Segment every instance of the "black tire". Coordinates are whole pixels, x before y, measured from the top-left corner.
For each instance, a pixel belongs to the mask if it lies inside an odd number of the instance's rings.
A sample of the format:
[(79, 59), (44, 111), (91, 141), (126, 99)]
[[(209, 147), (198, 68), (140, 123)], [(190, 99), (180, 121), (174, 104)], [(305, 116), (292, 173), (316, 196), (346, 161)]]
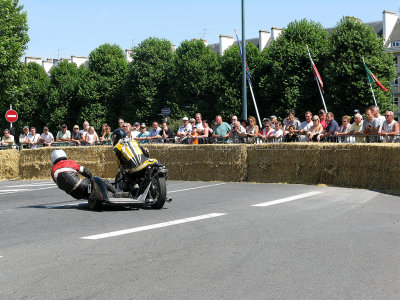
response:
[(102, 207), (103, 201), (98, 200), (94, 198), (90, 197), (88, 200), (89, 208), (92, 210), (100, 210)]
[(151, 196), (156, 200), (154, 204), (151, 205), (151, 208), (156, 209), (160, 209), (164, 206), (166, 199), (167, 194), (166, 187), (166, 181), (165, 177), (160, 177), (156, 176), (156, 177), (152, 179), (152, 185), (150, 189)]

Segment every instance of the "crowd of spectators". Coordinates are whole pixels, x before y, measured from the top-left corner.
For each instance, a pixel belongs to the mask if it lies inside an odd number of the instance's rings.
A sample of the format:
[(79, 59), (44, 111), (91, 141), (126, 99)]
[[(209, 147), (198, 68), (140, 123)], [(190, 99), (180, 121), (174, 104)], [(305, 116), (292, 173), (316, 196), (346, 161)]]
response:
[[(291, 142), (339, 142), (343, 143), (368, 142), (399, 142), (399, 123), (394, 120), (394, 115), (392, 111), (386, 111), (384, 116), (380, 115), (379, 107), (373, 106), (366, 108), (364, 117), (357, 109), (352, 117), (346, 115), (341, 117), (341, 125), (336, 121), (333, 113), (322, 109), (314, 116), (311, 111), (306, 111), (303, 123), (296, 116), (293, 110), (289, 111), (288, 116), (281, 121), (274, 115), (263, 119), (261, 127), (259, 127), (255, 118), (251, 116), (246, 120), (239, 121), (237, 116), (232, 116), (229, 124), (219, 115), (210, 123), (202, 118), (201, 114), (197, 113), (194, 118), (182, 117), (182, 124), (175, 134), (169, 127), (168, 122), (163, 122), (160, 127), (158, 122), (153, 122), (149, 132), (145, 123), (135, 122), (133, 126), (122, 119), (118, 120), (117, 128), (124, 129), (128, 137), (142, 143), (177, 143), (194, 144), (217, 143), (268, 143)], [(96, 133), (95, 128), (85, 121), (81, 130), (78, 125), (74, 125), (71, 134), (66, 124), (62, 125), (55, 138), (46, 125), (41, 134), (36, 133), (36, 127), (25, 126), (18, 140), (20, 148), (34, 148), (50, 146), (89, 146), (105, 144), (111, 145), (112, 128), (107, 124), (102, 125), (100, 134)], [(0, 145), (3, 148), (17, 148), (16, 142), (8, 129), (5, 129)]]

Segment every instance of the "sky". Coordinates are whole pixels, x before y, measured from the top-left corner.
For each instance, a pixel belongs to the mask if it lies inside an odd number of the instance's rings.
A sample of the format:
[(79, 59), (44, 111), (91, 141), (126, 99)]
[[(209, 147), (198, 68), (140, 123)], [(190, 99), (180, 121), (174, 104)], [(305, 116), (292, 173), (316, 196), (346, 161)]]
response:
[[(85, 56), (102, 44), (106, 43), (117, 44), (123, 49), (130, 49), (149, 37), (165, 38), (178, 47), (182, 41), (196, 38), (204, 38), (209, 44), (218, 43), (220, 34), (234, 36), (234, 28), (237, 28), (239, 36), (241, 36), (241, 0), (203, 0), (199, 1), (185, 0), (112, 0), (20, 0), (19, 3), (27, 10), (30, 42), (24, 55), (43, 58), (69, 58), (73, 55), (80, 56)], [(285, 28), (291, 21), (305, 19), (321, 23), (326, 28), (335, 26), (343, 16), (353, 16), (359, 18), (364, 22), (381, 21), (383, 9), (399, 14), (400, 5), (397, 1), (355, 0), (309, 0), (298, 1), (293, 0), (279, 1), (244, 0), (245, 22), (245, 29), (246, 39), (258, 37), (259, 30), (268, 30), (272, 27)]]

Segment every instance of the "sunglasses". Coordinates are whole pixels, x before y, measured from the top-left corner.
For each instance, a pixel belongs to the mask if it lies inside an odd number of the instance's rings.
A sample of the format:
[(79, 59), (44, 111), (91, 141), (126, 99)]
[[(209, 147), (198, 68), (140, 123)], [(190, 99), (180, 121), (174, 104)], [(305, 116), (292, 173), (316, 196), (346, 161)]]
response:
[(385, 117), (389, 117), (391, 115), (385, 115)]

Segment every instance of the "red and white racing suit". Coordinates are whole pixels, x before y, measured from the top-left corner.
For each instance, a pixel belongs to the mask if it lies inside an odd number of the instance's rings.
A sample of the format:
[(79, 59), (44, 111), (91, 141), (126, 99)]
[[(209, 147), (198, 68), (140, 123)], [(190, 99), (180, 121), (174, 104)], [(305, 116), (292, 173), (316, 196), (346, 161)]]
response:
[[(61, 160), (54, 165), (51, 172), (51, 175), (54, 181), (60, 189), (64, 190), (68, 194), (77, 199), (87, 199), (89, 196), (89, 187), (91, 184), (90, 179), (92, 175), (88, 169), (80, 165), (72, 160)], [(78, 173), (86, 177), (82, 179), (78, 175)]]

